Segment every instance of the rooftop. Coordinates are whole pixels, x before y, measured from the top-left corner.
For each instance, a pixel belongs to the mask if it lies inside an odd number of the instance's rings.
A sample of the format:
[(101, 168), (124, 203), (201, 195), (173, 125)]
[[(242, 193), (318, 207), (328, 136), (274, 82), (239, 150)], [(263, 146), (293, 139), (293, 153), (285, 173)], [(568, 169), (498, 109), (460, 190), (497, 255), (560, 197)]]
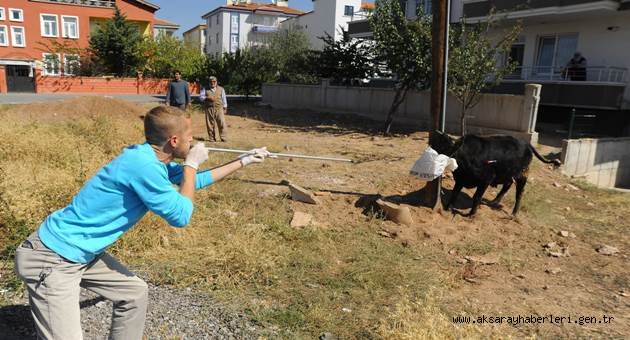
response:
[(223, 10), (228, 11), (243, 11), (256, 12), (258, 11), (273, 12), (291, 15), (300, 15), (304, 13), (303, 11), (293, 8), (282, 6), (278, 6), (274, 4), (266, 4), (252, 3), (248, 4), (244, 3), (240, 3), (235, 5), (226, 5), (218, 7), (207, 13), (202, 16), (202, 18), (206, 18), (215, 12)]
[(168, 27), (179, 28), (180, 26), (179, 24), (173, 23), (162, 19), (156, 18), (155, 18), (154, 22), (154, 26), (164, 27)]

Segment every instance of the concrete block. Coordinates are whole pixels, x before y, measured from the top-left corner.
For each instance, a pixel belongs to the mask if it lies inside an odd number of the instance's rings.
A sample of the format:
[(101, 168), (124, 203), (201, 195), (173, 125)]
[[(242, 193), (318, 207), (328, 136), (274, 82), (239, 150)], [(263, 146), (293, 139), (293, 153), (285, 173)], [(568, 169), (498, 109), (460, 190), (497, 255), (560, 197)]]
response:
[(312, 215), (305, 213), (297, 211), (295, 211), (290, 224), (292, 228), (302, 228), (307, 226), (313, 222), (313, 218)]
[(308, 190), (292, 183), (288, 183), (292, 199), (298, 201), (311, 204), (319, 204), (320, 202), (311, 191)]
[(411, 213), (408, 207), (395, 204), (378, 199), (376, 203), (382, 210), (385, 214), (386, 218), (396, 223), (401, 224), (408, 225), (408, 226), (413, 224), (413, 220), (411, 216)]

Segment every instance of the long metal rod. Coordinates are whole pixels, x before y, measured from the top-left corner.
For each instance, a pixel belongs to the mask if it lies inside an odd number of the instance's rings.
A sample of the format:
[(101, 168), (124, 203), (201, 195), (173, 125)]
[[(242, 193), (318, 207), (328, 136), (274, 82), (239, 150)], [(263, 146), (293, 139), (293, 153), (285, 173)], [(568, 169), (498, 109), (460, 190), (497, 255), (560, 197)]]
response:
[[(343, 162), (354, 162), (350, 159), (346, 159), (329, 157), (325, 157), (302, 155), (296, 154), (274, 153), (270, 153), (270, 157), (279, 157), (296, 158), (316, 160), (336, 161)], [(251, 152), (248, 150), (229, 149), (221, 148), (217, 148), (207, 147), (206, 149), (209, 151), (221, 152), (234, 153), (244, 154), (248, 154)]]

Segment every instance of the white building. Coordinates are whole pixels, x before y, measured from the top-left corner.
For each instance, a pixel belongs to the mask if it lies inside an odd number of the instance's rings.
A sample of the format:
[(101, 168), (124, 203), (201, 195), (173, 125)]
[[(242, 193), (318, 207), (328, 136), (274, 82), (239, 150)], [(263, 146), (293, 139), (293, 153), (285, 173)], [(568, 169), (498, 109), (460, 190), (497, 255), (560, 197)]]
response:
[(207, 27), (205, 24), (201, 24), (194, 27), (190, 29), (183, 33), (183, 39), (186, 44), (190, 46), (198, 48), (204, 54), (206, 50), (206, 35)]
[(268, 40), (270, 33), (276, 32), (279, 28), (280, 22), (304, 13), (302, 11), (288, 7), (288, 1), (276, 1), (276, 3), (255, 3), (250, 0), (227, 0), (226, 5), (218, 7), (202, 16), (206, 23), (207, 29), (206, 53), (215, 55), (219, 55), (228, 52), (234, 52), (238, 49), (265, 44)]
[[(499, 92), (522, 93), (523, 84), (533, 82), (542, 84), (541, 105), (559, 108), (573, 108), (600, 111), (605, 110), (630, 112), (630, 43), (630, 0), (554, 0), (538, 1), (516, 0), (451, 0), (451, 23), (456, 24), (464, 18), (468, 22), (485, 21), (493, 8), (504, 25), (513, 25), (518, 20), (522, 21), (522, 33), (512, 48), (510, 57), (520, 65), (516, 72), (502, 83)], [(587, 60), (586, 80), (568, 79), (563, 70), (572, 56), (578, 50)], [(371, 38), (371, 30), (366, 19), (359, 18), (348, 25), (351, 37)], [(430, 11), (430, 0), (406, 0), (405, 9), (408, 19), (414, 19), (416, 6), (421, 6)]]
[(347, 31), (349, 22), (355, 20), (358, 13), (362, 12), (362, 0), (313, 0), (314, 7), (312, 11), (303, 14), (297, 17), (284, 21), (281, 26), (294, 26), (301, 27), (308, 35), (311, 48), (322, 50), (325, 44), (319, 37), (323, 37), (327, 34), (334, 36), (335, 40), (339, 40), (342, 38), (341, 29)]

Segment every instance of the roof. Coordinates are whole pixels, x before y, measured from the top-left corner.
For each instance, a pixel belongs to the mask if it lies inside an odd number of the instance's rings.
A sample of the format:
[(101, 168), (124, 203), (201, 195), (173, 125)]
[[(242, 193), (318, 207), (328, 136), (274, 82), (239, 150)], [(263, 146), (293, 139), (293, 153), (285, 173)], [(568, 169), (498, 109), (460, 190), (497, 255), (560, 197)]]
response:
[(242, 11), (255, 12), (260, 11), (273, 12), (285, 14), (293, 16), (296, 15), (300, 15), (304, 13), (303, 11), (294, 8), (282, 6), (278, 6), (274, 4), (244, 3), (240, 3), (235, 5), (226, 5), (218, 7), (207, 13), (202, 16), (204, 19), (214, 13), (218, 11), (224, 10), (229, 11)]
[(154, 10), (159, 10), (160, 8), (160, 7), (147, 1), (143, 0), (133, 0), (133, 1), (144, 5), (156, 9)]
[(207, 25), (205, 24), (200, 24), (198, 25), (197, 25), (184, 32), (183, 34), (185, 34), (189, 32), (193, 31), (199, 28), (202, 29), (206, 29), (207, 27)]
[(361, 9), (369, 10), (373, 10), (375, 9), (375, 5), (376, 4), (372, 3), (363, 2), (361, 5)]
[(173, 23), (162, 19), (156, 18), (155, 18), (154, 22), (154, 26), (166, 27), (170, 27), (179, 28), (180, 26), (179, 24)]

